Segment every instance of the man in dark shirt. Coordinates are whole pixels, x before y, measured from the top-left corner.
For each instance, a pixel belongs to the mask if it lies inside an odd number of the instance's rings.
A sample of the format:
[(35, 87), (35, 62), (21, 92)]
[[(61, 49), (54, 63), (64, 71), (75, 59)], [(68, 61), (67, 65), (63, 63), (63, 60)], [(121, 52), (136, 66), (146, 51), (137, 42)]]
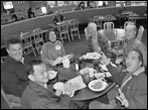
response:
[(32, 18), (35, 17), (35, 14), (32, 10), (32, 8), (29, 8), (28, 11), (28, 18)]
[(22, 93), (28, 84), (28, 79), (27, 72), (25, 64), (27, 64), (26, 59), (27, 58), (22, 56), (23, 54), (23, 48), (21, 44), (21, 41), (19, 39), (15, 38), (10, 38), (7, 42), (7, 46), (6, 46), (8, 54), (9, 54), (8, 59), (7, 57), (1, 67), (1, 82), (6, 93), (8, 94), (12, 94), (16, 96), (20, 96), (19, 97), (23, 94)]

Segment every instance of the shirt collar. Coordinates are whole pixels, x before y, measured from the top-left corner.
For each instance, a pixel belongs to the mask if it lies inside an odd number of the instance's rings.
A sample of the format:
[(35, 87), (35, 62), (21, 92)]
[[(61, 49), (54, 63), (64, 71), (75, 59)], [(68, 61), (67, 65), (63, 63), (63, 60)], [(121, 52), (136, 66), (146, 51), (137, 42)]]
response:
[[(32, 75), (28, 75), (28, 77), (30, 80), (34, 82), (37, 83), (34, 78), (32, 77)], [(42, 86), (46, 88), (47, 88), (47, 84), (46, 83), (43, 85), (40, 84)], [(38, 83), (39, 84), (39, 83)]]
[(137, 76), (141, 73), (145, 71), (145, 69), (146, 68), (142, 67), (140, 68), (131, 75)]

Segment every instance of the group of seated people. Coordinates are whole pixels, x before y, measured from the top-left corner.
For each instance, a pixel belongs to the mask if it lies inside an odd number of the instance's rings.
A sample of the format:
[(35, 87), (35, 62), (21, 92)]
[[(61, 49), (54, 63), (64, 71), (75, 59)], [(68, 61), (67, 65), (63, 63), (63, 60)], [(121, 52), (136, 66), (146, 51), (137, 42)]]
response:
[[(16, 96), (21, 97), (22, 108), (31, 109), (91, 109), (100, 109), (104, 108), (115, 109), (115, 108), (120, 109), (127, 109), (125, 108), (134, 109), (147, 109), (147, 76), (145, 73), (145, 67), (147, 67), (147, 49), (145, 45), (140, 41), (136, 39), (136, 25), (127, 25), (125, 31), (125, 37), (127, 38), (128, 42), (123, 49), (124, 56), (122, 61), (125, 61), (125, 67), (119, 70), (118, 66), (113, 65), (111, 58), (106, 54), (111, 50), (103, 50), (102, 47), (106, 45), (100, 43), (100, 38), (102, 42), (107, 42), (107, 38), (101, 38), (97, 32), (96, 23), (89, 23), (86, 32), (86, 39), (88, 40), (89, 46), (91, 45), (90, 51), (95, 51), (101, 53), (101, 57), (102, 61), (107, 67), (112, 75), (113, 79), (117, 86), (107, 93), (108, 99), (108, 104), (105, 104), (95, 99), (90, 101), (89, 104), (82, 101), (74, 101), (70, 100), (70, 97), (66, 95), (56, 96), (51, 89), (47, 84), (49, 80), (48, 70), (52, 70), (55, 65), (59, 64), (62, 56), (66, 55), (66, 53), (63, 44), (59, 41), (57, 39), (56, 35), (54, 31), (49, 31), (49, 42), (45, 43), (42, 48), (41, 53), (41, 59), (31, 59), (27, 56), (23, 55), (23, 47), (20, 40), (16, 38), (10, 38), (7, 42), (6, 48), (9, 55), (1, 66), (1, 82), (6, 94), (12, 94)], [(25, 62), (29, 60), (31, 62)], [(107, 44), (106, 48), (109, 46)], [(48, 64), (48, 69), (46, 68)]]

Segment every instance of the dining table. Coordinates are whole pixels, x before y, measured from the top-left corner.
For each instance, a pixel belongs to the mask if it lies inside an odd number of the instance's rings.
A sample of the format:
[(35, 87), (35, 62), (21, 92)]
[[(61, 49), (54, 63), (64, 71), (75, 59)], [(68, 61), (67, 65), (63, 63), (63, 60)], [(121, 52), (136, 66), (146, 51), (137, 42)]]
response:
[(108, 92), (114, 87), (115, 87), (116, 84), (112, 81), (114, 80), (109, 80), (111, 81), (106, 81), (108, 82), (108, 86), (103, 90), (98, 92), (90, 90), (88, 86), (85, 88), (75, 92), (74, 96), (70, 99), (72, 100), (77, 101), (84, 101), (98, 98), (106, 94), (108, 93), (106, 92)]
[[(55, 67), (54, 66), (54, 70), (58, 71), (57, 82), (63, 82), (65, 83), (70, 80), (80, 75), (80, 70), (85, 68), (88, 67), (93, 68), (97, 70), (99, 69), (98, 62), (99, 64), (99, 60), (86, 60), (78, 58), (76, 58), (71, 60), (71, 63), (69, 68), (64, 68), (62, 64), (60, 64)], [(84, 83), (86, 83), (86, 87), (82, 89), (75, 91), (74, 96), (70, 98), (70, 100), (75, 101), (88, 101), (92, 99), (98, 98), (106, 94), (116, 85), (113, 80), (112, 77), (106, 77), (105, 79), (108, 85), (104, 90), (97, 92), (90, 90), (88, 86), (88, 82), (87, 84), (84, 80)], [(76, 69), (76, 64), (80, 65), (78, 66), (80, 67)], [(83, 75), (82, 78), (84, 78)]]

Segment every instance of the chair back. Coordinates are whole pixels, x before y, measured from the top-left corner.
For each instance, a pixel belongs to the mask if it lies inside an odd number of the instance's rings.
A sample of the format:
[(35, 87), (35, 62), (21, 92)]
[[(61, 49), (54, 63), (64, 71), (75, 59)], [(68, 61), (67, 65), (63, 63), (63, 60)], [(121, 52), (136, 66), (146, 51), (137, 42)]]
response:
[(77, 29), (79, 28), (79, 21), (77, 19), (73, 19), (68, 21), (70, 30)]
[(73, 41), (74, 39), (74, 37), (78, 37), (80, 39), (79, 25), (79, 21), (77, 19), (73, 19), (68, 21), (69, 25), (70, 35), (72, 39)]
[(37, 29), (33, 29), (33, 33), (36, 33), (40, 31), (42, 29), (40, 28), (35, 28)]
[(21, 32), (20, 37), (23, 38), (21, 37), (25, 37), (30, 33), (28, 32), (24, 32), (26, 33)]
[(60, 38), (64, 44), (64, 40), (62, 39), (69, 39), (67, 40), (71, 41), (69, 33), (69, 25), (68, 21), (62, 21), (64, 22), (60, 22), (57, 27), (57, 28)]
[(69, 26), (68, 21), (64, 21), (60, 23), (60, 25), (59, 23), (57, 27), (59, 32), (65, 32), (69, 31)]
[(6, 103), (9, 109), (17, 108), (21, 108), (21, 101), (20, 97), (14, 96), (15, 95), (6, 94), (2, 86), (2, 83), (1, 86), (1, 95)]
[(42, 48), (42, 47), (44, 44), (44, 42), (43, 37), (37, 37), (34, 42), (35, 46), (36, 51), (37, 49), (38, 54), (40, 54), (40, 52)]
[(105, 22), (103, 26), (104, 30), (114, 30), (114, 23), (112, 22)]
[(24, 48), (24, 54), (28, 55), (29, 54), (33, 53), (35, 57), (36, 55), (34, 48), (33, 49), (34, 36), (29, 36), (27, 37), (21, 38), (22, 43)]
[(144, 27), (142, 26), (140, 26), (138, 31), (137, 38), (140, 42), (141, 41), (143, 36), (144, 31)]
[(126, 29), (126, 26), (130, 24), (133, 25), (134, 25), (134, 23), (129, 21), (126, 21), (124, 24), (124, 29)]

